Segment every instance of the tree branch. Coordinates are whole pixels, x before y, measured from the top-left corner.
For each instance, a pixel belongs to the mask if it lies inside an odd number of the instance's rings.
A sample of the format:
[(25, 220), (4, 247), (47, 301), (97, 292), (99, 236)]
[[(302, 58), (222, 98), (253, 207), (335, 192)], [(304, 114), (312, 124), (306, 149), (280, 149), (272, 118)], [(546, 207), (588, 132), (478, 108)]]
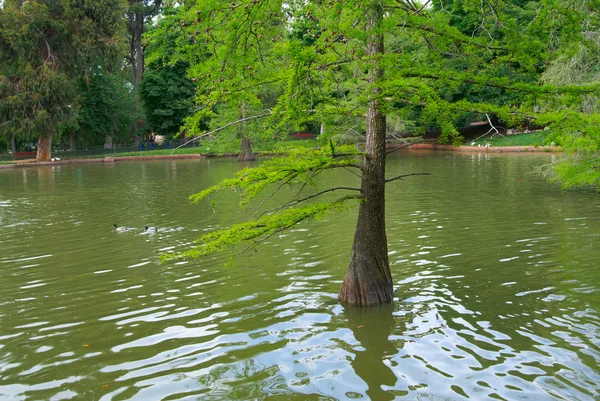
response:
[(293, 201), (291, 201), (278, 207), (274, 208), (264, 211), (261, 216), (265, 214), (274, 212), (303, 202), (322, 195), (326, 193), (331, 192), (338, 190), (348, 190), (361, 192), (361, 188), (347, 187), (336, 187), (332, 188), (329, 188), (312, 195)]
[(401, 175), (388, 179), (385, 180), (386, 183), (394, 181), (399, 179), (403, 180), (404, 177), (422, 175), (430, 175), (431, 173), (424, 172), (421, 172), (417, 173), (412, 173)]
[[(257, 240), (256, 240), (245, 249), (241, 252), (243, 253), (248, 251), (248, 250), (265, 241), (272, 236), (279, 233), (284, 231), (292, 227), (298, 223), (303, 220), (298, 220), (300, 221), (294, 221), (293, 223), (286, 226), (280, 228), (266, 236)], [(343, 201), (359, 198), (356, 196), (344, 196), (344, 197), (338, 199), (333, 203), (345, 202)]]
[(386, 155), (390, 154), (396, 151), (410, 146), (414, 144), (421, 143), (424, 141), (422, 139), (411, 143), (407, 143), (401, 146), (396, 147), (390, 150), (386, 151)]
[(249, 117), (240, 119), (236, 121), (231, 122), (214, 130), (208, 132), (194, 138), (175, 148), (171, 153), (173, 155), (174, 151), (190, 143), (213, 134), (229, 127), (249, 120), (256, 119), (268, 116), (272, 114), (272, 111), (268, 110), (268, 112), (262, 114)]

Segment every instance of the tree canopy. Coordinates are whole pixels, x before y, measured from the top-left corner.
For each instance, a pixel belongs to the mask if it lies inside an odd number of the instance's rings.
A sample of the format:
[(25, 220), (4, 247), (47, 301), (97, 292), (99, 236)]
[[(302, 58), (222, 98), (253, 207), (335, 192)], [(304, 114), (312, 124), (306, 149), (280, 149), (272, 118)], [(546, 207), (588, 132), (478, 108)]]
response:
[[(590, 30), (597, 29), (594, 11), (584, 3), (575, 6), (549, 1), (501, 1), (492, 3), (467, 0), (450, 3), (401, 1), (311, 1), (295, 2), (242, 0), (233, 3), (205, 0), (181, 3), (176, 12), (182, 34), (191, 41), (186, 43), (187, 54), (205, 54), (207, 58), (190, 61), (189, 75), (198, 85), (196, 113), (186, 120), (186, 130), (203, 135), (198, 123), (207, 117), (242, 122), (248, 120), (230, 112), (246, 102), (256, 105), (253, 118), (264, 118), (262, 135), (274, 136), (290, 128), (322, 123), (327, 129), (322, 137), (326, 151), (297, 154), (282, 161), (268, 162), (254, 170), (244, 170), (236, 177), (191, 197), (196, 200), (210, 196), (219, 189), (231, 187), (243, 196), (243, 206), (261, 190), (276, 191), (287, 184), (299, 188), (292, 200), (275, 209), (259, 212), (262, 202), (258, 204), (252, 221), (203, 237), (199, 246), (186, 254), (195, 256), (222, 249), (238, 242), (253, 244), (302, 220), (339, 207), (348, 200), (360, 198), (359, 215), (349, 272), (340, 291), (341, 301), (362, 304), (390, 302), (391, 285), (387, 256), (385, 242), (384, 185), (410, 174), (390, 178), (385, 176), (386, 135), (388, 124), (402, 122), (416, 134), (431, 126), (440, 128), (443, 140), (460, 143), (459, 126), (474, 116), (492, 115), (510, 125), (531, 124), (546, 126), (566, 144), (574, 143), (578, 152), (598, 153), (594, 124), (597, 117), (581, 109), (587, 98), (597, 96), (597, 82), (559, 82), (541, 78), (564, 56), (567, 48), (586, 42)], [(315, 196), (302, 193), (323, 170), (353, 166), (361, 177), (361, 187), (317, 190)], [(365, 141), (350, 158), (339, 159), (335, 143), (338, 132), (366, 133)], [(348, 192), (337, 200), (298, 208), (300, 203), (334, 191)], [(277, 96), (267, 108), (260, 94), (274, 89)]]
[(119, 0), (84, 1), (75, 3), (70, 1), (48, 0), (26, 1), (6, 0), (0, 11), (0, 56), (3, 61), (0, 67), (0, 93), (3, 100), (0, 104), (0, 132), (4, 135), (16, 135), (27, 138), (39, 137), (38, 160), (48, 160), (50, 156), (51, 139), (61, 124), (73, 118), (73, 108), (77, 106), (77, 83), (80, 78), (88, 79), (94, 75), (94, 66), (101, 65), (110, 68), (117, 64), (123, 53), (121, 37), (124, 29), (123, 15), (125, 3)]

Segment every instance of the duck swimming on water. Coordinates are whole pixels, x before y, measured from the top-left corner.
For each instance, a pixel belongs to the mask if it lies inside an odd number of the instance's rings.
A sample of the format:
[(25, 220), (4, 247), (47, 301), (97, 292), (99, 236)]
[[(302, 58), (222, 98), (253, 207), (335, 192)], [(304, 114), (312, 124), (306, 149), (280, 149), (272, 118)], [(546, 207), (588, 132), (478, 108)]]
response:
[(119, 232), (124, 232), (129, 231), (129, 228), (125, 227), (120, 227), (116, 225), (118, 224), (113, 224), (114, 230), (114, 231)]
[(145, 232), (151, 233), (155, 233), (159, 230), (155, 227), (150, 226), (144, 226)]

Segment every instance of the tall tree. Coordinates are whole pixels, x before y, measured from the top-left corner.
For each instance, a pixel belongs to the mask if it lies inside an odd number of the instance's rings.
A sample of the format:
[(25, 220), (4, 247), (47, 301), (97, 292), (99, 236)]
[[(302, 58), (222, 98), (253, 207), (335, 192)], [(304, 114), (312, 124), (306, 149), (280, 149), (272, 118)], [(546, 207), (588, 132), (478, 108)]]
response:
[[(318, 151), (293, 151), (284, 159), (264, 162), (258, 168), (241, 170), (236, 176), (192, 196), (195, 201), (213, 197), (218, 190), (234, 187), (242, 197), (241, 207), (250, 208), (250, 201), (266, 188), (274, 188), (275, 193), (287, 185), (297, 188), (291, 199), (278, 207), (261, 210), (272, 194), (259, 203), (251, 221), (202, 237), (202, 243), (182, 255), (197, 256), (224, 249), (235, 243), (245, 242), (252, 246), (287, 228), (358, 199), (359, 209), (349, 268), (338, 298), (343, 303), (362, 305), (388, 303), (393, 300), (393, 285), (388, 261), (385, 222), (385, 185), (422, 172), (386, 176), (385, 161), (387, 154), (397, 149), (386, 149), (386, 115), (418, 115), (421, 124), (436, 124), (450, 141), (460, 139), (454, 124), (457, 113), (490, 113), (510, 122), (532, 119), (548, 122), (560, 121), (565, 112), (537, 112), (534, 100), (555, 98), (557, 93), (568, 93), (571, 100), (598, 88), (579, 86), (543, 86), (531, 81), (531, 75), (539, 72), (550, 51), (540, 14), (559, 12), (554, 4), (535, 3), (536, 13), (521, 13), (518, 5), (499, 1), (493, 5), (472, 0), (464, 0), (465, 8), (481, 14), (475, 29), (468, 33), (453, 26), (453, 16), (443, 10), (438, 11), (412, 1), (384, 0), (317, 1), (287, 2), (249, 0), (228, 4), (207, 0), (197, 2), (187, 11), (185, 24), (230, 23), (228, 33), (215, 36), (203, 24), (204, 44), (212, 48), (212, 68), (221, 74), (230, 62), (246, 67), (248, 53), (260, 55), (249, 68), (260, 67), (261, 75), (248, 74), (242, 85), (256, 87), (278, 82), (284, 89), (272, 111), (252, 116), (256, 118), (267, 116), (267, 134), (291, 121), (325, 121), (335, 115), (341, 120), (362, 116), (365, 139), (358, 149), (338, 147), (331, 140)], [(303, 190), (315, 181), (315, 177), (332, 169), (347, 169), (360, 176), (360, 187), (341, 186), (304, 194)], [(314, 42), (275, 32), (263, 33), (262, 27), (291, 27), (301, 17), (316, 22), (316, 28), (309, 33)], [(220, 101), (238, 93), (231, 79), (211, 80)], [(337, 192), (346, 192), (345, 196), (325, 202), (300, 206), (304, 202)], [(490, 87), (512, 94), (495, 101), (482, 101)], [(469, 96), (451, 96), (468, 88)], [(262, 39), (268, 39), (273, 45), (264, 48)], [(503, 65), (510, 73), (501, 73)], [(262, 23), (275, 19), (279, 22)]]
[(61, 0), (7, 0), (0, 12), (0, 54), (3, 62), (0, 66), (0, 88), (3, 100), (0, 105), (0, 130), (13, 132), (22, 138), (38, 138), (38, 161), (50, 160), (52, 138), (60, 125), (73, 117), (72, 109), (77, 99), (77, 79), (91, 76), (93, 67), (97, 65), (115, 66), (122, 56), (125, 3), (121, 0), (82, 1), (76, 2)]
[(129, 37), (129, 61), (132, 71), (133, 81), (138, 85), (142, 80), (145, 65), (144, 56), (143, 35), (145, 31), (145, 27), (150, 21), (160, 10), (162, 4), (162, 0), (128, 0), (127, 16)]
[(196, 85), (187, 74), (191, 63), (203, 58), (202, 53), (193, 53), (189, 50), (193, 43), (193, 39), (185, 35), (178, 18), (176, 8), (170, 5), (165, 5), (156, 24), (152, 26), (144, 37), (146, 58), (146, 72), (140, 87), (140, 94), (149, 129), (164, 136), (173, 137), (178, 134), (185, 118), (193, 113), (194, 99)]
[(96, 66), (92, 75), (89, 79), (80, 81), (80, 102), (81, 106), (77, 114), (76, 120), (78, 137), (80, 141), (88, 145), (105, 145), (105, 147), (112, 147), (113, 141), (128, 138), (131, 133), (131, 125), (136, 119), (133, 90), (127, 81), (118, 73), (111, 73), (102, 67)]

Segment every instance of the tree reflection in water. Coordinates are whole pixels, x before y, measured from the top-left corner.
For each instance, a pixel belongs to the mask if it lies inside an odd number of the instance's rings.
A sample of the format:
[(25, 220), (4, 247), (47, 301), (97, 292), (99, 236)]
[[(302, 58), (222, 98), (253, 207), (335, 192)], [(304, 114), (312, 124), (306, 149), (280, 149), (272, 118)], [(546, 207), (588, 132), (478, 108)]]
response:
[(394, 386), (397, 381), (396, 375), (384, 361), (399, 351), (389, 339), (394, 323), (393, 313), (394, 309), (394, 304), (365, 307), (344, 306), (344, 314), (348, 320), (348, 324), (356, 339), (364, 349), (355, 350), (355, 357), (351, 363), (356, 374), (363, 379), (368, 386), (367, 395), (371, 400), (393, 400), (395, 396), (382, 389), (382, 386)]

